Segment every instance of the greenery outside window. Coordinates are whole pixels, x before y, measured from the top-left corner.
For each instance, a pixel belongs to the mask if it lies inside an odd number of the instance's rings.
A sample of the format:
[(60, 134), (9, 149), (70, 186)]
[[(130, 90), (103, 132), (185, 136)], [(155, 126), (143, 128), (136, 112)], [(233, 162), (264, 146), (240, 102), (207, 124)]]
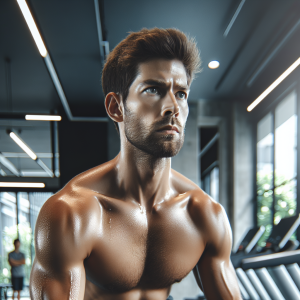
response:
[(296, 214), (297, 208), (296, 190), (297, 182), (297, 115), (296, 111), (297, 95), (295, 90), (284, 98), (274, 109), (258, 122), (257, 127), (257, 222), (258, 226), (265, 225), (266, 231), (258, 243), (261, 247), (265, 246), (265, 241), (271, 233), (273, 224), (278, 224), (282, 218), (290, 217)]

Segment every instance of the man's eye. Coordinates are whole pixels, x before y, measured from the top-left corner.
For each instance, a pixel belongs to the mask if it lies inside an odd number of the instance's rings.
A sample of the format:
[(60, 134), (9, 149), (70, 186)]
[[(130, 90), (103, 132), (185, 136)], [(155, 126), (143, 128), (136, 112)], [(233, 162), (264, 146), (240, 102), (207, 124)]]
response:
[(150, 94), (158, 94), (158, 92), (157, 88), (148, 88), (144, 91)]
[(177, 92), (177, 97), (180, 99), (185, 99), (186, 98), (186, 94), (183, 92)]

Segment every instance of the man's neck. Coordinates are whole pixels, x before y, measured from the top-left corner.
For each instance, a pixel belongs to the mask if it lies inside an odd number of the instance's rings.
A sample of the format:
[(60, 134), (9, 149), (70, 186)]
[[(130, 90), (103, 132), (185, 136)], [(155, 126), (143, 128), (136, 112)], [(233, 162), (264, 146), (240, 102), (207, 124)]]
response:
[(151, 209), (154, 205), (171, 196), (171, 185), (170, 181), (171, 173), (171, 158), (156, 158), (149, 154), (136, 148), (131, 144), (121, 148), (121, 151), (118, 157), (116, 169), (119, 188), (124, 194), (126, 199), (137, 201), (139, 204), (147, 209)]

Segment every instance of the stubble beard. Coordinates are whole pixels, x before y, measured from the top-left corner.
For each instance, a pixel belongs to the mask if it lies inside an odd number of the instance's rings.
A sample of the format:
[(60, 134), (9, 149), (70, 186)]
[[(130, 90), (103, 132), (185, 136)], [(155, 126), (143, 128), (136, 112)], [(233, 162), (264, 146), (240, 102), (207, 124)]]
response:
[[(136, 115), (129, 110), (125, 104), (126, 117), (124, 121), (124, 125), (125, 135), (127, 139), (133, 146), (146, 153), (150, 155), (154, 158), (161, 158), (172, 157), (178, 154), (183, 145), (184, 141), (184, 128), (179, 124), (178, 120), (171, 116), (166, 116), (161, 120), (152, 125), (148, 126), (142, 122), (142, 117)], [(176, 125), (181, 133), (177, 133), (180, 135), (178, 139), (172, 134), (163, 135), (157, 134), (157, 130), (162, 127), (170, 124), (172, 125)]]

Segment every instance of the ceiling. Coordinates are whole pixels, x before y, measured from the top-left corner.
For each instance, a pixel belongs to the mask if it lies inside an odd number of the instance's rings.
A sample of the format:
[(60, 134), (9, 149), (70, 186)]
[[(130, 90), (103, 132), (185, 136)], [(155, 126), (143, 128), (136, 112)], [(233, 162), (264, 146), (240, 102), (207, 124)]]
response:
[[(110, 50), (114, 48), (131, 31), (137, 31), (144, 27), (177, 28), (195, 38), (201, 53), (202, 71), (192, 84), (189, 102), (204, 99), (211, 101), (240, 102), (247, 106), (256, 98), (300, 56), (300, 0), (185, 0), (144, 1), (130, 0), (98, 0), (103, 41), (108, 41)], [(51, 131), (49, 122), (26, 121), (17, 119), (26, 113), (44, 113), (63, 112), (63, 106), (44, 59), (40, 55), (18, 5), (16, 0), (2, 0), (0, 4), (0, 155), (13, 164), (22, 176), (47, 176), (41, 166), (29, 158), (8, 136), (7, 129), (14, 129), (48, 168), (52, 169)], [(26, 0), (29, 6), (42, 36), (65, 94), (67, 102), (74, 117), (106, 117), (101, 82), (101, 70), (104, 57), (100, 55), (99, 38), (96, 19), (95, 0), (47, 0)], [(276, 90), (278, 94), (300, 78), (300, 66)], [(212, 60), (218, 60), (221, 66), (213, 71), (206, 65)], [(0, 175), (4, 172), (9, 176), (14, 175), (5, 166), (0, 164)], [(275, 99), (270, 95), (259, 107), (261, 108)], [(223, 34), (232, 20), (234, 21), (227, 35)], [(239, 7), (241, 8), (234, 20), (232, 19)]]
[[(240, 0), (188, 0), (184, 2), (178, 0), (150, 1), (126, 0), (102, 0), (100, 5), (103, 39), (109, 42), (111, 50), (131, 31), (137, 31), (144, 27), (159, 27), (164, 28), (175, 27), (195, 38), (199, 47), (203, 64), (203, 71), (192, 84), (190, 100), (206, 99), (227, 101), (236, 100), (249, 104), (289, 66), (300, 56), (300, 25), (295, 27), (300, 18), (300, 1), (290, 0), (246, 0), (226, 38), (223, 34), (240, 3)], [(73, 115), (78, 116), (105, 116), (101, 83), (101, 62), (94, 4), (94, 0), (52, 1), (27, 0), (51, 57)], [(44, 61), (40, 55), (16, 1), (0, 1), (0, 113), (22, 112), (47, 113), (62, 108), (61, 103)], [(11, 103), (8, 96), (5, 58), (10, 58), (11, 86)], [(268, 57), (269, 61), (249, 87), (247, 83), (257, 68)], [(206, 66), (210, 60), (218, 60), (221, 66), (215, 70), (211, 70)], [(282, 43), (277, 52), (275, 49)], [(268, 55), (275, 51), (274, 55)]]

